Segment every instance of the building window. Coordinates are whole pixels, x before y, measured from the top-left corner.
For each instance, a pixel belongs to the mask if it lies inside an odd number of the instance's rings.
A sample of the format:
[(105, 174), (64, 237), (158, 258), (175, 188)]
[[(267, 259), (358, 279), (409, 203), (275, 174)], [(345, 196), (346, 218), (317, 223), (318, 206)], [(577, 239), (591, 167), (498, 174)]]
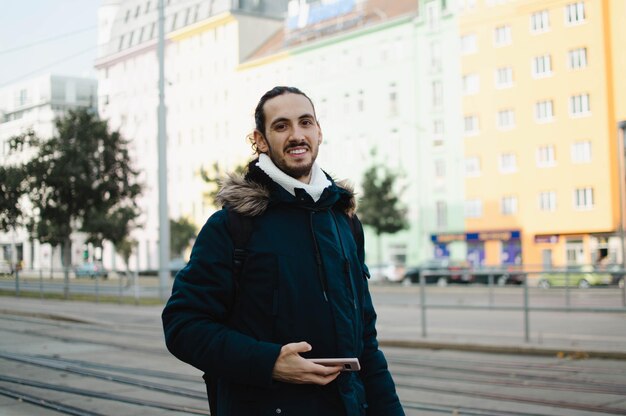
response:
[(504, 26), (499, 26), (494, 29), (494, 46), (499, 47), (508, 45), (512, 43), (511, 28), (509, 25), (502, 25)]
[(512, 153), (505, 153), (500, 155), (499, 160), (499, 166), (500, 172), (505, 174), (517, 172), (516, 154)]
[(442, 65), (442, 56), (441, 43), (438, 41), (432, 41), (430, 44), (431, 65), (431, 69), (437, 71), (441, 69)]
[(577, 265), (584, 264), (585, 260), (584, 255), (584, 244), (582, 240), (576, 239), (568, 239), (566, 242), (566, 260), (568, 265)]
[(447, 226), (447, 205), (445, 201), (437, 201), (436, 204), (436, 225), (439, 229), (448, 227)]
[(129, 9), (128, 9), (125, 16), (124, 22), (127, 23), (129, 20), (131, 14), (131, 10)]
[(514, 110), (510, 109), (506, 109), (504, 110), (498, 111), (497, 116), (497, 128), (504, 130), (511, 129), (515, 127), (515, 117)]
[(578, 24), (584, 22), (585, 18), (585, 10), (583, 1), (567, 4), (565, 7), (565, 18), (567, 24)]
[(465, 159), (465, 176), (468, 177), (475, 177), (480, 176), (481, 172), (480, 159), (479, 157), (469, 157)]
[(466, 136), (470, 136), (477, 135), (479, 132), (479, 123), (478, 116), (474, 115), (469, 115), (464, 117), (464, 131)]
[(477, 52), (477, 39), (476, 34), (468, 34), (461, 37), (461, 54), (466, 55), (471, 54)]
[(573, 163), (590, 163), (592, 158), (592, 146), (590, 141), (581, 141), (579, 142), (575, 142), (571, 147), (571, 157)]
[(512, 67), (500, 67), (495, 70), (495, 82), (496, 88), (507, 88), (512, 86), (513, 82), (513, 72)]
[(533, 77), (538, 78), (544, 77), (548, 76), (552, 74), (551, 63), (551, 56), (548, 54), (539, 56), (533, 58), (532, 69), (532, 73)]
[(478, 94), (480, 87), (480, 79), (478, 74), (467, 74), (462, 77), (462, 86), (464, 95), (469, 95)]
[(364, 106), (363, 91), (361, 90), (358, 91), (357, 102), (357, 109), (359, 112), (363, 112), (364, 110)]
[(426, 7), (426, 14), (428, 29), (432, 31), (439, 29), (439, 8), (438, 2), (429, 2)]
[(20, 106), (20, 107), (25, 105), (28, 104), (28, 93), (27, 89), (20, 89), (18, 94), (17, 97), (17, 105)]
[(531, 33), (540, 33), (548, 31), (550, 27), (549, 14), (548, 10), (542, 10), (532, 14), (530, 20), (530, 29)]
[(396, 84), (392, 83), (389, 88), (390, 88), (389, 95), (388, 93), (389, 101), (389, 114), (393, 116), (393, 115), (397, 115), (398, 111), (398, 100)]
[(465, 218), (480, 218), (482, 215), (482, 201), (479, 199), (471, 199), (465, 201), (465, 205), (464, 210)]
[(538, 201), (539, 205), (539, 209), (542, 211), (553, 212), (556, 210), (556, 192), (552, 191), (545, 191), (539, 193)]
[(575, 209), (582, 210), (587, 210), (592, 209), (594, 205), (594, 201), (593, 188), (589, 187), (584, 188), (579, 188), (575, 189), (574, 194), (574, 205)]
[(538, 167), (551, 167), (555, 165), (555, 150), (553, 145), (546, 146), (542, 146), (537, 148), (536, 155), (536, 162)]
[(590, 105), (589, 94), (581, 94), (570, 97), (569, 105), (570, 111), (571, 116), (582, 116), (586, 115), (590, 113)]
[(438, 178), (444, 178), (445, 176), (445, 160), (441, 159), (437, 159), (434, 163), (434, 169), (435, 177)]
[(444, 133), (444, 124), (443, 120), (439, 119), (437, 119), (433, 121), (433, 135), (437, 138), (439, 139), (443, 137)]
[(443, 89), (442, 82), (439, 80), (435, 80), (437, 81), (432, 81), (431, 85), (432, 91), (432, 103), (433, 107), (441, 107), (443, 104)]
[(504, 215), (512, 215), (516, 213), (517, 213), (517, 197), (513, 196), (504, 196), (501, 200), (501, 214)]
[(121, 51), (124, 45), (124, 43), (125, 37), (123, 33), (120, 37), (119, 43), (118, 46), (118, 51)]
[(553, 104), (552, 100), (546, 100), (544, 101), (540, 101), (535, 104), (535, 117), (538, 122), (548, 122), (552, 120), (554, 116), (553, 109)]
[(578, 48), (568, 51), (568, 65), (570, 69), (579, 69), (587, 67), (587, 48)]

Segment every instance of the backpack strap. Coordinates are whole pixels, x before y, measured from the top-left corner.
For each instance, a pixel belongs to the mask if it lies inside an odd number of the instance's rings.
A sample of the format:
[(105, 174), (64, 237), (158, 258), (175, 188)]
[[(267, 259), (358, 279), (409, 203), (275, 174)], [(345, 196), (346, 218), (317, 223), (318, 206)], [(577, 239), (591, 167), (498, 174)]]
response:
[(235, 292), (238, 289), (242, 268), (248, 254), (247, 245), (252, 233), (252, 217), (243, 215), (231, 209), (227, 209), (227, 227), (234, 245), (233, 262), (233, 276), (235, 287)]

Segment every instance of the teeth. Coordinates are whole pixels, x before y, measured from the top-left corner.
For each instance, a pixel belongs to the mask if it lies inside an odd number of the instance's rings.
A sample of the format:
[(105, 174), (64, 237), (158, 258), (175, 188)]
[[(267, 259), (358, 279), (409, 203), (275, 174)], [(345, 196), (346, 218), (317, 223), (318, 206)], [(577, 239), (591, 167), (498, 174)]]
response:
[(305, 149), (293, 149), (295, 150), (290, 150), (289, 153), (292, 154), (301, 154), (305, 152), (307, 150)]

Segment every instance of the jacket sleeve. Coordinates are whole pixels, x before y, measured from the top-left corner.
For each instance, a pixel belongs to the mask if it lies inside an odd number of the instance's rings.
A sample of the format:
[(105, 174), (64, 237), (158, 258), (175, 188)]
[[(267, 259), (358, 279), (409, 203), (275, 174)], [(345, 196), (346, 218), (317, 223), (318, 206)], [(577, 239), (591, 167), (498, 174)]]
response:
[(230, 328), (224, 324), (234, 298), (234, 284), (232, 273), (233, 244), (226, 226), (226, 212), (222, 210), (212, 216), (201, 230), (193, 247), (189, 264), (176, 275), (171, 296), (163, 311), (162, 316), (166, 345), (170, 352), (181, 360), (212, 376), (226, 379), (238, 383), (265, 386), (271, 385), (273, 368), (282, 346), (273, 343), (261, 342)]
[[(364, 349), (360, 359), (362, 368), (360, 374), (364, 384), (368, 405), (367, 416), (401, 416), (405, 415), (396, 392), (394, 382), (389, 371), (386, 359), (383, 353), (378, 347), (376, 324), (376, 314), (368, 287), (365, 281), (364, 296), (364, 328), (363, 337)], [(358, 244), (357, 253), (365, 272), (369, 275), (368, 269), (364, 262), (364, 244)], [(359, 233), (363, 233), (362, 227)], [(364, 241), (362, 235), (360, 241)]]

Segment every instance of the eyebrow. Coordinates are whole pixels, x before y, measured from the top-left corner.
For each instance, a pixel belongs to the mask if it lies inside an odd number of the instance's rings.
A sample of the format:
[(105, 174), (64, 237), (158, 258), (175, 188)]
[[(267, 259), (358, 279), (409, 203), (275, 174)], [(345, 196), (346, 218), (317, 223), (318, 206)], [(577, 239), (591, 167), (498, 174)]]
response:
[[(288, 122), (291, 121), (287, 118), (285, 117), (281, 117), (271, 122), (270, 126), (274, 126), (276, 124), (280, 122), (284, 122), (286, 121)], [(306, 113), (298, 117), (298, 121), (299, 120), (310, 118), (311, 119), (315, 119), (315, 118), (312, 114)]]

